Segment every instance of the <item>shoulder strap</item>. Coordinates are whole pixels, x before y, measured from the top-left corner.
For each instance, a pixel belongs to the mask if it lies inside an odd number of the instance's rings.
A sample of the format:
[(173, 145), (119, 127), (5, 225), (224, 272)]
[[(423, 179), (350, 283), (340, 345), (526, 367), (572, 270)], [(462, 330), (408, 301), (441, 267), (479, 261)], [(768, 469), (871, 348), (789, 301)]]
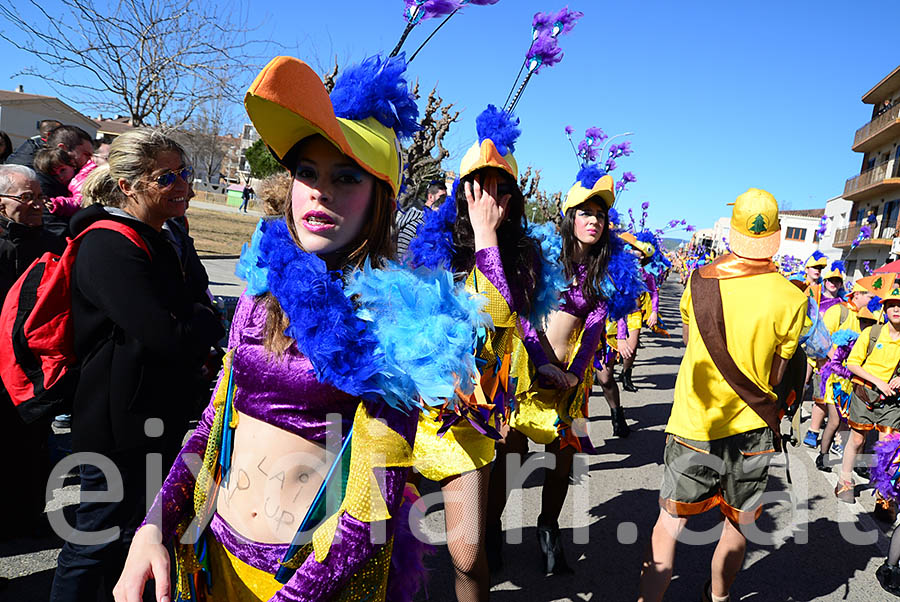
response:
[(849, 315), (849, 308), (842, 303), (839, 305), (840, 309), (839, 327), (845, 322)]
[(868, 345), (866, 354), (866, 358), (868, 358), (875, 346), (883, 326), (881, 323), (877, 323), (871, 327), (870, 332)]
[(136, 230), (121, 222), (103, 219), (93, 223), (80, 233), (73, 241), (80, 241), (88, 232), (101, 229), (114, 231), (126, 237), (127, 239), (140, 248), (152, 259), (150, 251), (144, 239), (138, 234)]
[(699, 332), (716, 367), (728, 384), (749, 407), (760, 416), (775, 433), (777, 446), (780, 436), (780, 423), (777, 404), (737, 366), (727, 348), (724, 314), (719, 280), (711, 278), (703, 278), (699, 273), (695, 273), (691, 280), (691, 295), (694, 312), (694, 320)]

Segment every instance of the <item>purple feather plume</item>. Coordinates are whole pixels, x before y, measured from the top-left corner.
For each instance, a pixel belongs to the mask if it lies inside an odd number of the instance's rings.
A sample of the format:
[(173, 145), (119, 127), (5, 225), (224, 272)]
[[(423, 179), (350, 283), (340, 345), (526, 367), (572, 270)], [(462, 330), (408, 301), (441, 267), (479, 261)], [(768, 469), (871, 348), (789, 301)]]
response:
[(563, 56), (563, 52), (559, 47), (556, 38), (545, 31), (540, 33), (533, 43), (526, 56), (529, 72), (538, 73), (545, 67), (551, 67), (561, 61)]
[(462, 3), (464, 5), (468, 4), (481, 6), (490, 5), (496, 4), (499, 0), (463, 0)]
[(463, 3), (459, 0), (405, 0), (406, 8), (404, 14), (408, 21), (412, 23), (427, 19), (443, 17), (452, 13), (461, 7)]
[(542, 12), (538, 12), (533, 16), (532, 27), (536, 34), (548, 30), (550, 30), (555, 22), (555, 13), (549, 12), (546, 13)]
[(579, 19), (583, 17), (583, 13), (578, 11), (572, 11), (565, 7), (554, 15), (554, 35), (563, 35), (567, 34), (572, 30)]
[(604, 142), (608, 137), (602, 129), (598, 127), (594, 126), (588, 128), (585, 132), (585, 139), (593, 146), (598, 146)]
[(383, 58), (379, 55), (372, 56), (360, 63), (344, 69), (338, 78), (330, 96), (336, 116), (347, 119), (360, 120), (373, 117), (385, 126), (394, 129), (399, 138), (407, 138), (420, 128), (418, 121), (419, 110), (405, 78), (406, 64), (405, 55), (402, 53), (395, 57)]
[(897, 500), (900, 496), (900, 489), (898, 489), (898, 470), (900, 466), (897, 461), (900, 456), (900, 433), (894, 433), (888, 435), (880, 442), (875, 445), (876, 460), (871, 473), (871, 482), (882, 496), (891, 500)]
[(570, 135), (574, 133), (574, 129), (571, 125), (567, 125), (565, 128), (565, 133), (566, 131), (567, 136), (572, 136)]
[(515, 143), (521, 132), (518, 127), (519, 119), (510, 113), (490, 104), (476, 119), (476, 130), (480, 144), (486, 139), (491, 139), (501, 156), (515, 151)]

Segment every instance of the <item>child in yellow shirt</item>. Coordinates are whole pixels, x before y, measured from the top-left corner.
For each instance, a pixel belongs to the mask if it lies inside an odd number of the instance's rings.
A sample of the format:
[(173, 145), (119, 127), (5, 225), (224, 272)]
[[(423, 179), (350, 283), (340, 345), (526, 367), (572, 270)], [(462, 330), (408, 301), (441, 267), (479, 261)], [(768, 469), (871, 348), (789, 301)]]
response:
[[(873, 329), (879, 325), (864, 329), (847, 358), (847, 368), (856, 378), (854, 382), (864, 384), (854, 388), (848, 421), (852, 431), (844, 452), (842, 470), (835, 492), (836, 496), (843, 501), (852, 503), (855, 497), (851, 472), (858, 454), (865, 442), (865, 434), (873, 429), (878, 430), (880, 439), (886, 434), (900, 429), (900, 403), (892, 399), (900, 390), (900, 376), (896, 375), (900, 360), (900, 287), (895, 286), (882, 302), (887, 322), (878, 332), (873, 346), (871, 342)], [(887, 506), (880, 500), (882, 506)]]

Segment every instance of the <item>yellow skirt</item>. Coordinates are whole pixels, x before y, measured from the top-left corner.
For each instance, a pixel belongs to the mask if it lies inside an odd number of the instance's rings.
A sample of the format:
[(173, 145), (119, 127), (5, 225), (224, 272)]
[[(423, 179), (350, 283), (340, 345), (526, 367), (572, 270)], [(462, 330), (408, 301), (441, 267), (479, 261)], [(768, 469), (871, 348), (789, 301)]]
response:
[(442, 423), (435, 410), (420, 412), (413, 453), (414, 467), (424, 476), (430, 480), (438, 482), (444, 479), (482, 468), (493, 461), (495, 452), (495, 441), (481, 433), (464, 420), (453, 426), (441, 436), (437, 435)]
[[(516, 407), (509, 418), (510, 426), (538, 444), (549, 444), (557, 438), (560, 430), (571, 424), (573, 420), (586, 417), (585, 396), (585, 387), (589, 392), (593, 379), (593, 363), (590, 361), (580, 384), (575, 388), (563, 390), (542, 388), (538, 385), (535, 376), (536, 372), (522, 343), (518, 341), (513, 353), (511, 375), (517, 379)], [(566, 359), (566, 363), (577, 353), (580, 347), (583, 327), (573, 332), (569, 347), (571, 351)]]
[[(264, 602), (270, 600), (283, 586), (268, 572), (254, 567), (242, 561), (229, 552), (211, 533), (207, 534), (211, 587), (206, 597), (207, 602)], [(393, 542), (389, 542), (357, 573), (332, 600), (343, 601), (370, 600), (374, 602), (384, 601), (386, 597), (387, 580)], [(304, 553), (312, 553), (312, 544), (307, 544), (308, 549), (301, 549), (301, 558)]]

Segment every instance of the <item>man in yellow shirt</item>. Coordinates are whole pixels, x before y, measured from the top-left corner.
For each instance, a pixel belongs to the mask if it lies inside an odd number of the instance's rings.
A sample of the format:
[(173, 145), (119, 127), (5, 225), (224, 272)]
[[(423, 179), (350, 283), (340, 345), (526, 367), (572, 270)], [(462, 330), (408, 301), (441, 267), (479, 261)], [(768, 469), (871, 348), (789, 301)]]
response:
[(761, 510), (760, 501), (766, 487), (768, 462), (777, 445), (772, 428), (777, 424), (774, 386), (780, 382), (789, 359), (795, 354), (806, 317), (806, 295), (780, 274), (771, 259), (779, 247), (780, 227), (777, 201), (764, 190), (751, 189), (737, 198), (731, 219), (730, 246), (733, 252), (693, 272), (681, 302), (684, 339), (687, 345), (676, 383), (674, 404), (666, 430), (665, 469), (660, 494), (660, 512), (642, 570), (640, 602), (661, 601), (671, 579), (677, 538), (690, 516), (718, 507), (727, 518), (712, 560), (711, 578), (703, 593), (703, 600), (728, 602), (728, 593), (742, 563), (747, 543), (740, 525), (754, 522)]
[[(845, 447), (841, 474), (835, 491), (836, 497), (851, 504), (855, 499), (852, 472), (858, 454), (865, 442), (866, 433), (874, 429), (878, 431), (880, 440), (884, 435), (900, 430), (900, 402), (893, 397), (900, 392), (900, 377), (897, 372), (900, 367), (900, 287), (895, 286), (882, 302), (887, 323), (882, 326), (877, 325), (863, 330), (847, 359), (847, 368), (858, 380), (851, 403), (848, 422), (852, 430), (850, 439)], [(888, 518), (884, 514), (891, 513), (889, 506), (882, 500), (876, 504), (876, 518)]]

